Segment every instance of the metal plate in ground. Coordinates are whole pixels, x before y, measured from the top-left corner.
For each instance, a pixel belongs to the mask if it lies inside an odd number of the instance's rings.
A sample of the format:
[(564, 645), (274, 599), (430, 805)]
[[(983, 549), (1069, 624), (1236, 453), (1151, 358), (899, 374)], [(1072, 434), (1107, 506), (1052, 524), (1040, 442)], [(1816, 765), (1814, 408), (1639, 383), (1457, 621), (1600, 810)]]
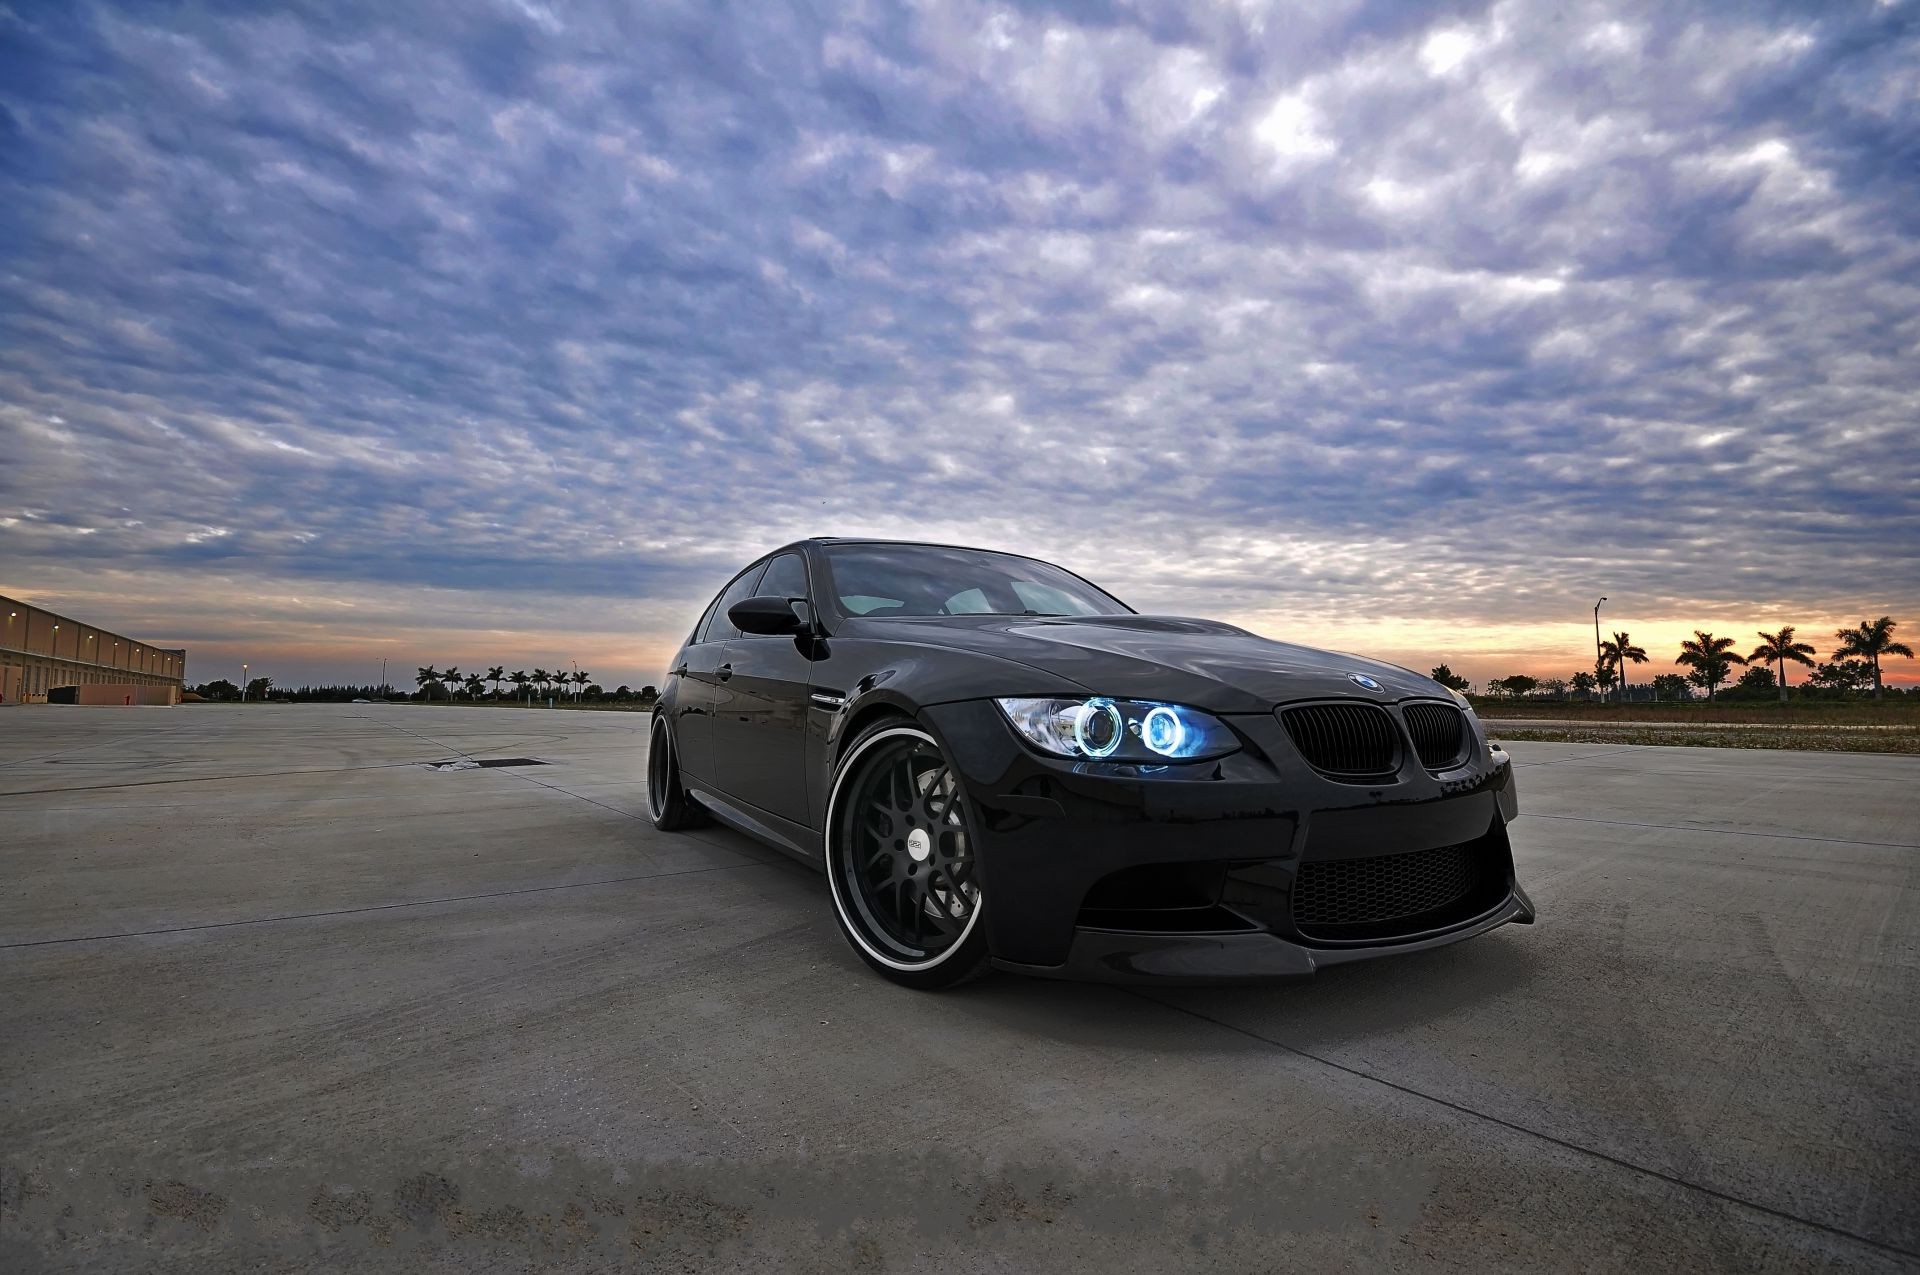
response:
[(488, 768), (535, 766), (547, 765), (547, 762), (530, 758), (496, 758), (464, 759), (442, 763), (427, 763), (432, 768), (442, 771), (453, 771)]

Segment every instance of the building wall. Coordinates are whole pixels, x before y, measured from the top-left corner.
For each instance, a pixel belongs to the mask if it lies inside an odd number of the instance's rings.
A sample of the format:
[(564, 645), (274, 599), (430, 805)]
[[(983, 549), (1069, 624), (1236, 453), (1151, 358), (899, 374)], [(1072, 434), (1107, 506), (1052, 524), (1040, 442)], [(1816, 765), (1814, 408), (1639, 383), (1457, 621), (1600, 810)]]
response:
[(48, 689), (66, 686), (108, 686), (154, 688), (167, 694), (164, 702), (177, 703), (185, 678), (185, 650), (155, 647), (0, 594), (0, 704), (45, 702)]
[(170, 705), (179, 702), (177, 687), (120, 683), (83, 685), (76, 688), (78, 705), (118, 706), (139, 705), (147, 706)]

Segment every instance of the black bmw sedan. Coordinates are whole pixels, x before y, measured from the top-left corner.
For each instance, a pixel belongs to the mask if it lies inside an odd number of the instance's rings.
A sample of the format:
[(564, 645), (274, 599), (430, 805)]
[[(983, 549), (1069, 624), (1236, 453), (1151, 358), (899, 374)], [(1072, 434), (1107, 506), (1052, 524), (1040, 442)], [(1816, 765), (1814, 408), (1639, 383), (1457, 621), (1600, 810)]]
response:
[(1457, 695), (1399, 666), (1273, 641), (1209, 619), (1143, 615), (1073, 573), (1034, 559), (955, 546), (814, 538), (755, 560), (720, 591), (675, 657), (653, 719), (648, 778), (649, 814), (663, 831), (692, 827), (712, 817), (825, 870), (838, 924), (859, 956), (887, 978), (917, 988), (949, 987), (988, 968), (1113, 981), (1224, 982), (1307, 975), (1324, 965), (1434, 947), (1535, 915), (1515, 876), (1506, 828), (1518, 812), (1511, 764)]

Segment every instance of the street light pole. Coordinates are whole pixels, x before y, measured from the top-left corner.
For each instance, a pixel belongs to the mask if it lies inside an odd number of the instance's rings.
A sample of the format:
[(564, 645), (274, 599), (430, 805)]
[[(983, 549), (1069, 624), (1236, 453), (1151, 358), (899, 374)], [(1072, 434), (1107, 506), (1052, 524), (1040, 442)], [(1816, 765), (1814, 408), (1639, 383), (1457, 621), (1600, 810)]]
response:
[(1596, 659), (1596, 678), (1600, 674), (1602, 662), (1599, 616), (1601, 604), (1607, 601), (1607, 597), (1603, 596), (1595, 604), (1593, 609)]
[(248, 681), (248, 672), (249, 666), (243, 662), (243, 675), (241, 687), (242, 693), (242, 697), (241, 701), (244, 705), (247, 699)]

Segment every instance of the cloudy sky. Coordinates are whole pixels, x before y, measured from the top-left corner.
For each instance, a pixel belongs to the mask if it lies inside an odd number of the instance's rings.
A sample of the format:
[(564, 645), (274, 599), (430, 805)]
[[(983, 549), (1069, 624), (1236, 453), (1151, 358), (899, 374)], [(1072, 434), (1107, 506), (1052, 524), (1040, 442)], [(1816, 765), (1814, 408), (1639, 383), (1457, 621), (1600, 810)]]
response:
[(1822, 647), (1833, 626), (1889, 611), (1920, 631), (1920, 4), (1241, 4), (615, 5), (514, 2), (127, 5), (11, 0), (0, 6), (0, 589), (154, 641), (188, 646), (196, 681), (252, 664), (282, 681), (377, 677), (379, 661), (553, 666), (576, 659), (605, 683), (652, 681), (704, 600), (746, 557), (799, 535), (880, 533), (1010, 548), (1066, 563), (1147, 610), (1229, 617), (1261, 632), (1481, 675), (1568, 672), (1591, 659), (1593, 598), (1665, 662), (1683, 631), (1800, 624)]

